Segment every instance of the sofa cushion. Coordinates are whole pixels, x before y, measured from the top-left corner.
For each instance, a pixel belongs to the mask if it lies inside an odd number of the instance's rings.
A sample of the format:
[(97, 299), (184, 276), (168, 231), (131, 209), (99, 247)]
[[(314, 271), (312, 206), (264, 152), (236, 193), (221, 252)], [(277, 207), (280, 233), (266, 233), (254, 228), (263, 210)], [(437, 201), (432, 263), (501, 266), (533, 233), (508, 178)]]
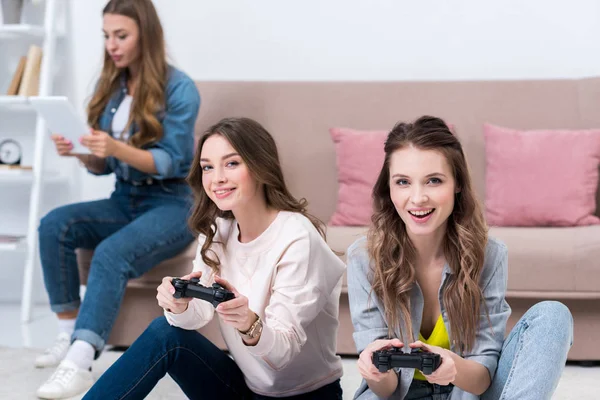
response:
[[(384, 147), (389, 131), (385, 130), (361, 130), (339, 127), (329, 128), (330, 135), (335, 145), (338, 188), (338, 193), (335, 211), (328, 222), (330, 226), (367, 226), (371, 223), (372, 207), (372, 190), (384, 162), (385, 156)], [(454, 124), (448, 124), (450, 131), (455, 132)]]
[(504, 227), (492, 227), (489, 234), (507, 244), (509, 256), (508, 265), (509, 270), (508, 285), (509, 292), (521, 292), (525, 295), (529, 292), (554, 292), (557, 296), (563, 294), (567, 298), (571, 292), (600, 292), (600, 225), (581, 227), (534, 227), (530, 228)]
[[(187, 274), (191, 272), (193, 267), (192, 263), (196, 255), (196, 251), (198, 243), (195, 239), (186, 249), (173, 258), (165, 260), (141, 276), (137, 278), (129, 280), (128, 287), (147, 287), (151, 286), (155, 287), (161, 283), (163, 277), (168, 276), (179, 277)], [(76, 251), (79, 269), (80, 279), (82, 285), (86, 285), (93, 254), (93, 250), (85, 249), (77, 249)]]
[(335, 211), (328, 223), (333, 226), (364, 226), (369, 224), (372, 212), (372, 190), (384, 161), (384, 145), (388, 132), (383, 130), (365, 131), (346, 128), (330, 128), (330, 134), (335, 145), (338, 180), (338, 196)]
[(525, 131), (484, 124), (486, 163), (486, 190), (485, 201), (488, 224), (496, 226), (576, 226), (600, 224), (600, 218), (594, 215), (596, 208), (596, 194), (598, 187), (598, 167), (600, 163), (600, 130), (535, 130)]
[[(509, 271), (508, 288), (510, 292), (536, 293), (545, 292), (564, 293), (565, 297), (576, 291), (600, 292), (600, 225), (581, 227), (540, 227), (534, 228), (512, 227), (491, 227), (489, 235), (502, 241), (507, 245), (509, 253)], [(346, 250), (356, 240), (367, 233), (368, 227), (347, 227), (327, 226), (327, 242), (333, 250), (345, 252), (341, 257), (346, 263)], [(344, 274), (343, 292), (347, 292), (347, 282)]]

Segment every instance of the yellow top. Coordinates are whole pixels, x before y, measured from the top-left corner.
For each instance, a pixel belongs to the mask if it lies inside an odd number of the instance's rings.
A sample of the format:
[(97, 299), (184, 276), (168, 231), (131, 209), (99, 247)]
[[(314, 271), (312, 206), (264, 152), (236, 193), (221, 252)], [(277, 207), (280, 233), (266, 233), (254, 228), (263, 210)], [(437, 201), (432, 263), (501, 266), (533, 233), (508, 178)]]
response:
[[(419, 340), (423, 343), (439, 347), (450, 350), (449, 338), (441, 313), (429, 338), (425, 339), (419, 332)], [(425, 381), (426, 379), (424, 375), (418, 370), (415, 370), (414, 379)]]

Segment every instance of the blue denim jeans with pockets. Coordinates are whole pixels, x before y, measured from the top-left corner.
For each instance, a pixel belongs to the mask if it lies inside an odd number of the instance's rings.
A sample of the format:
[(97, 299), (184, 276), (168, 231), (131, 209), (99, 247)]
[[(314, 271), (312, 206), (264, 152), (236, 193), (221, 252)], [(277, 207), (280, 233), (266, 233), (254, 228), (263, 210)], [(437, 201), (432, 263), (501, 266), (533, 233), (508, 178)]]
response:
[[(170, 326), (164, 317), (159, 317), (153, 321), (147, 329), (117, 361), (107, 370), (87, 393), (83, 400), (102, 400), (106, 399), (125, 400), (143, 399), (150, 393), (159, 380), (168, 373), (184, 392), (188, 399), (205, 399), (269, 400), (274, 398), (254, 393), (248, 388), (242, 372), (233, 359), (198, 332)], [(283, 398), (290, 400), (342, 400), (342, 388), (338, 379), (311, 392)]]
[[(97, 351), (97, 356), (104, 347), (118, 313), (128, 279), (140, 276), (164, 260), (174, 257), (183, 250), (195, 239), (187, 224), (187, 219), (191, 209), (191, 190), (187, 184), (179, 182), (160, 182), (150, 185), (136, 185), (117, 180), (115, 190), (108, 199), (66, 205), (53, 210), (42, 219), (39, 228), (39, 249), (45, 284), (53, 312), (79, 311), (72, 340), (80, 339), (92, 344)], [(90, 268), (84, 302), (80, 298), (80, 283), (75, 248), (95, 249)]]

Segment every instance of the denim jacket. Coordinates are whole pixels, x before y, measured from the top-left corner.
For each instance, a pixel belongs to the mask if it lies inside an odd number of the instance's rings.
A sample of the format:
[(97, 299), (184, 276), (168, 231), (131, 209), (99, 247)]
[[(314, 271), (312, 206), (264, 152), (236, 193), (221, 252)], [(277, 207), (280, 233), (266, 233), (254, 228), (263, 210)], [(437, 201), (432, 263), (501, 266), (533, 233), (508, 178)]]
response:
[[(509, 305), (505, 300), (508, 270), (507, 258), (508, 254), (506, 246), (498, 240), (490, 238), (486, 247), (484, 265), (480, 280), (485, 303), (488, 309), (491, 327), (483, 308), (479, 317), (479, 325), (474, 346), (470, 352), (461, 354), (452, 344), (450, 349), (464, 358), (478, 362), (487, 368), (492, 379), (494, 377), (503, 343), (506, 329), (506, 324), (511, 312)], [(372, 265), (368, 255), (366, 238), (362, 237), (348, 248), (348, 291), (350, 308), (354, 331), (353, 335), (358, 352), (362, 352), (367, 345), (378, 339), (388, 338), (388, 326), (385, 319), (384, 307), (375, 295), (371, 295), (371, 287)], [(417, 341), (421, 325), (424, 302), (423, 295), (419, 286), (415, 281), (410, 294), (410, 310), (413, 333), (413, 341)], [(390, 398), (402, 400), (406, 395), (413, 379), (414, 368), (399, 368), (398, 386)], [(452, 272), (447, 263), (443, 269), (442, 280), (438, 295), (443, 320), (447, 331), (450, 332), (448, 317), (443, 300), (444, 289), (447, 281)], [(367, 399), (379, 399), (369, 388), (364, 378), (354, 398)], [(449, 398), (453, 400), (469, 400), (480, 399), (478, 396), (454, 387)], [(404, 352), (410, 351), (408, 343), (404, 343)]]
[[(97, 175), (105, 175), (115, 172), (117, 179), (132, 182), (138, 182), (153, 178), (160, 180), (171, 178), (185, 178), (190, 170), (194, 151), (194, 128), (200, 105), (200, 97), (194, 81), (183, 72), (169, 65), (165, 96), (166, 103), (164, 109), (159, 112), (157, 116), (163, 127), (163, 138), (143, 148), (150, 151), (154, 159), (156, 169), (158, 173), (154, 175), (140, 171), (113, 157), (107, 157), (104, 170)], [(99, 119), (99, 129), (113, 135), (112, 128), (113, 117), (127, 93), (126, 77), (124, 72), (121, 77), (120, 87), (112, 96)], [(129, 132), (131, 136), (136, 130), (137, 126), (131, 126)]]

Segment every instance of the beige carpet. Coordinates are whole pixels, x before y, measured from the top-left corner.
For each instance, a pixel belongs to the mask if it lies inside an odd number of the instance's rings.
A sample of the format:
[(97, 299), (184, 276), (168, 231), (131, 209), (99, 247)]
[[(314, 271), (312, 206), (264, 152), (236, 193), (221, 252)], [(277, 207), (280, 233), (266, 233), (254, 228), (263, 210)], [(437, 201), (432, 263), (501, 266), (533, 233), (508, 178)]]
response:
[[(0, 352), (0, 400), (36, 400), (35, 391), (52, 373), (54, 369), (37, 369), (33, 367), (33, 361), (36, 355), (41, 354), (41, 349), (7, 348), (1, 347)], [(567, 366), (553, 400), (562, 400), (600, 399), (600, 367), (589, 368), (574, 366)], [(186, 398), (176, 384), (168, 376), (162, 380), (147, 398), (153, 400), (182, 400)], [(355, 367), (356, 359), (348, 358), (343, 360), (345, 373), (342, 379), (342, 386), (344, 390), (344, 399), (352, 399), (352, 396), (360, 381), (360, 377)], [(122, 353), (106, 350), (94, 365), (93, 373), (96, 378), (102, 374)], [(81, 395), (71, 400), (81, 399)]]
[[(0, 348), (0, 400), (36, 400), (35, 391), (52, 373), (54, 369), (38, 369), (33, 366), (33, 362), (36, 356), (43, 351), (36, 349), (30, 349)], [(186, 398), (174, 381), (168, 377), (160, 382), (148, 398), (155, 400), (181, 400)], [(93, 374), (96, 379), (123, 353), (117, 352), (105, 351), (93, 366)], [(79, 399), (84, 396), (79, 396), (71, 399), (74, 400)]]

